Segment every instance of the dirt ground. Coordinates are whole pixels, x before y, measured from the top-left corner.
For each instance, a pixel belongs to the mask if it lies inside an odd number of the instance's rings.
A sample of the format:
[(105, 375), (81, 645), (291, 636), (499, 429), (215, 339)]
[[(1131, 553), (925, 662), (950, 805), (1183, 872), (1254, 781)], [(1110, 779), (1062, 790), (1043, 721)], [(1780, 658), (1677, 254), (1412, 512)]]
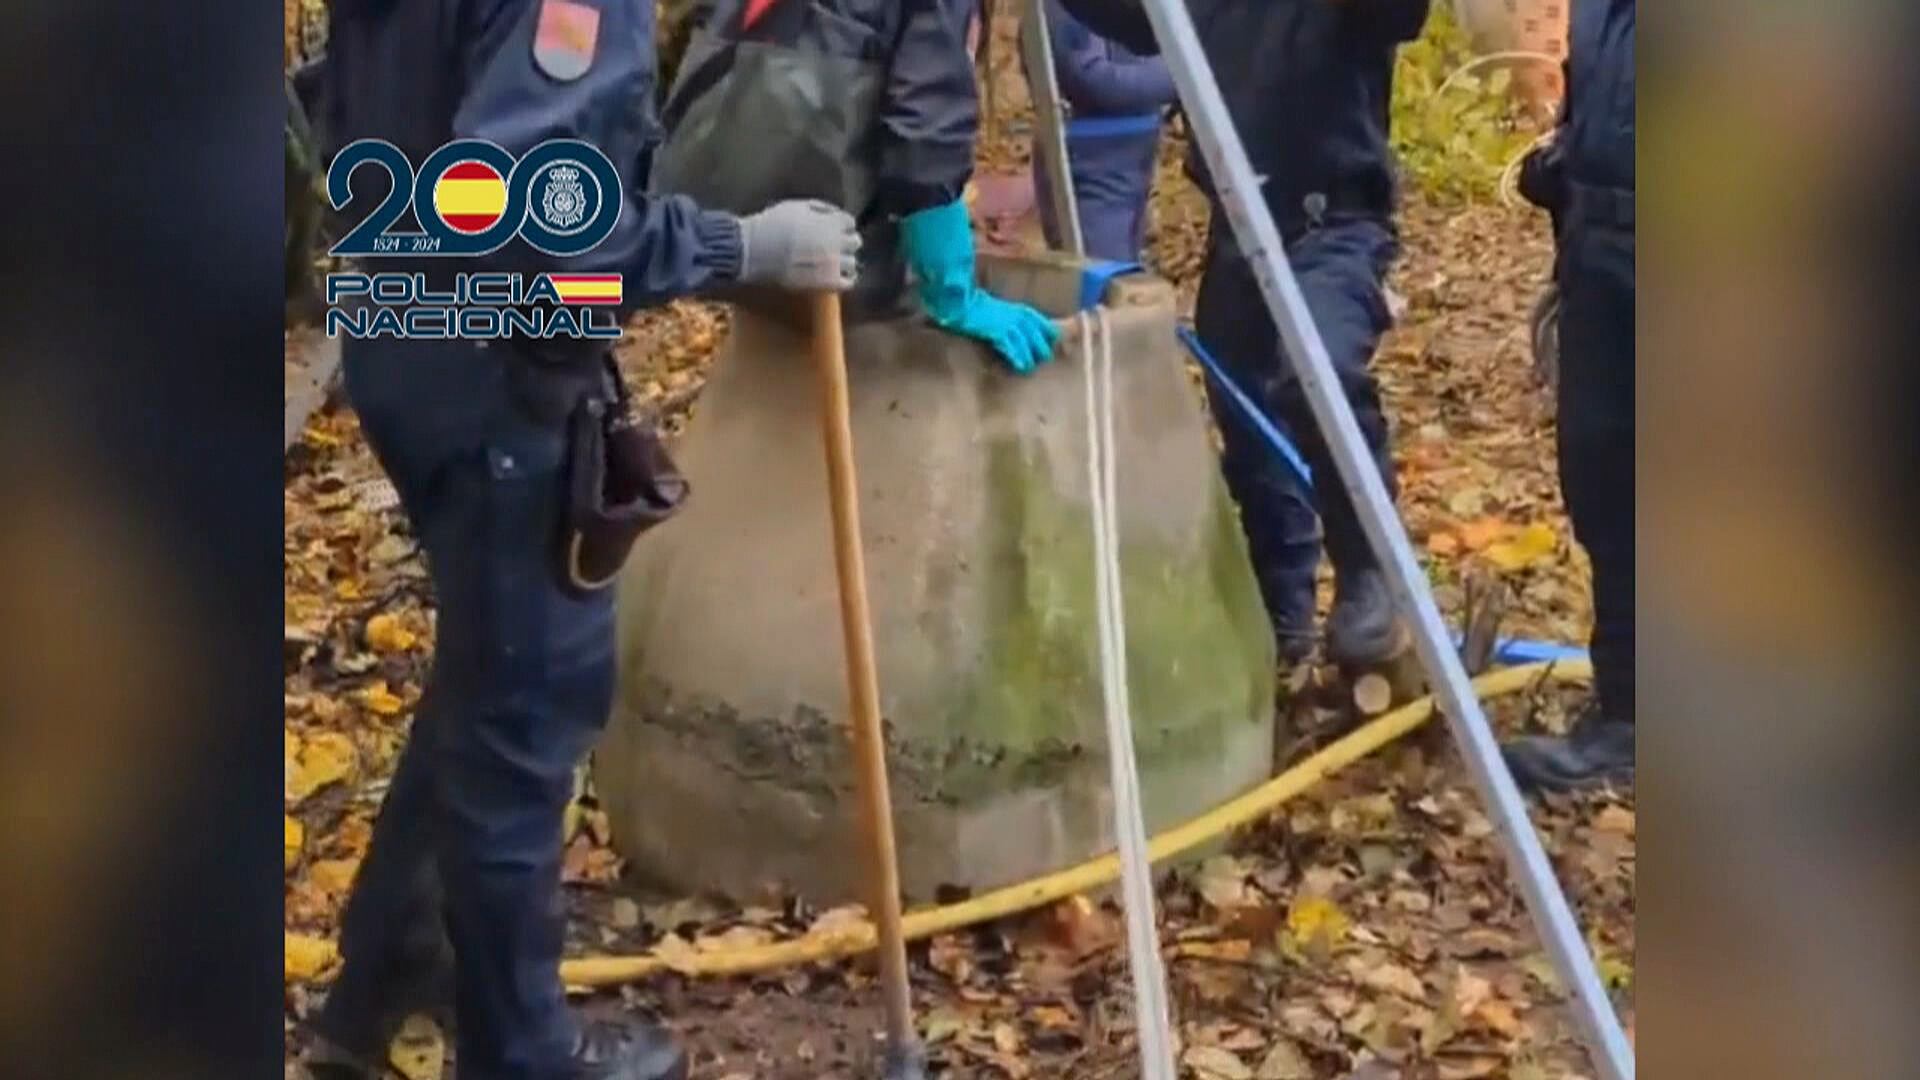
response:
[[(1162, 877), (1163, 942), (1187, 1074), (1193, 1077), (1345, 1077), (1371, 1059), (1395, 1078), (1591, 1076), (1490, 833), (1442, 731), (1433, 728), (1289, 805), (1279, 819), (1239, 837), (1231, 853)], [(918, 944), (910, 950), (918, 1015), (934, 1075), (961, 1077), (1120, 1077), (1137, 1075), (1125, 954), (1116, 910), (1066, 906)], [(695, 1052), (698, 1077), (871, 1077), (880, 1020), (872, 974), (856, 965), (815, 965), (753, 979), (687, 980), (670, 976), (592, 1004), (665, 1018)], [(1603, 970), (1631, 1018), (1633, 813), (1614, 797), (1557, 801), (1540, 815), (1543, 834), (1584, 926), (1593, 927)], [(672, 906), (641, 899), (641, 929), (598, 936), (596, 951), (630, 951), (658, 940), (649, 919)], [(1499, 703), (1496, 722), (1514, 727), (1529, 713), (1562, 711), (1561, 694)], [(581, 902), (576, 926), (604, 928), (621, 896), (606, 892)], [(701, 912), (709, 936), (753, 923), (754, 915), (718, 907)]]

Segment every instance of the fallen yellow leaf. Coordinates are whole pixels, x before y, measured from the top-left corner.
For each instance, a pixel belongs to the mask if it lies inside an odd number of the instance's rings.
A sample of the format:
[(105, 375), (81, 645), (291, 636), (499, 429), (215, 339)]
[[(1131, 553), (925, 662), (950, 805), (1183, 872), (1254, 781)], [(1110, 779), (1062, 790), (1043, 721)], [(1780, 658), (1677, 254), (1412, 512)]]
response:
[(1557, 536), (1549, 525), (1537, 522), (1528, 526), (1513, 538), (1489, 545), (1484, 554), (1487, 560), (1503, 572), (1518, 572), (1552, 555), (1557, 547)]
[(441, 1080), (445, 1062), (445, 1043), (443, 1034), (437, 1024), (428, 1016), (417, 1014), (408, 1018), (390, 1044), (388, 1052), (388, 1063), (407, 1080)]
[(327, 939), (287, 932), (285, 936), (285, 978), (288, 983), (308, 982), (319, 978), (337, 961), (337, 952), (334, 943)]
[(1077, 1024), (1072, 1014), (1063, 1007), (1051, 1005), (1041, 1005), (1033, 1008), (1030, 1012), (1029, 1017), (1035, 1024), (1044, 1029), (1071, 1030), (1076, 1028)]
[(344, 897), (349, 890), (360, 861), (356, 859), (332, 859), (317, 861), (308, 870), (307, 877), (315, 886), (331, 896), (338, 898)]
[(322, 732), (315, 735), (300, 748), (293, 775), (288, 780), (287, 793), (289, 804), (297, 804), (327, 785), (346, 780), (353, 772), (357, 755), (351, 740), (339, 732)]
[(382, 716), (395, 716), (404, 708), (404, 701), (389, 690), (384, 680), (379, 680), (369, 685), (360, 692), (360, 701), (371, 711)]
[(301, 822), (289, 815), (285, 815), (285, 869), (290, 871), (299, 862), (304, 840), (304, 828)]
[(417, 636), (403, 625), (397, 615), (383, 612), (370, 619), (366, 624), (365, 636), (368, 647), (380, 652), (403, 652), (413, 648), (417, 641)]
[(1461, 547), (1461, 540), (1456, 534), (1448, 532), (1435, 532), (1427, 537), (1426, 546), (1430, 553), (1444, 557), (1457, 554)]
[(1297, 898), (1289, 910), (1287, 918), (1287, 934), (1293, 944), (1303, 950), (1325, 954), (1342, 941), (1350, 930), (1351, 922), (1338, 906), (1324, 896), (1312, 895)]

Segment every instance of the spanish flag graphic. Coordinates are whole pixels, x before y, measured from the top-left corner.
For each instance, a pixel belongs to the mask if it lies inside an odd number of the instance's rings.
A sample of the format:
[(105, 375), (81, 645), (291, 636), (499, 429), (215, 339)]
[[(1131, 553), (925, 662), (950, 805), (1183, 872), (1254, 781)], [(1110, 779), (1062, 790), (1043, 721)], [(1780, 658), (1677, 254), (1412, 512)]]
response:
[(605, 305), (618, 305), (622, 299), (622, 275), (617, 273), (598, 274), (551, 274), (547, 276), (564, 305), (584, 304)]
[(467, 160), (453, 164), (435, 184), (432, 192), (435, 210), (450, 228), (463, 234), (479, 234), (496, 224), (505, 213), (508, 191), (505, 179), (493, 166), (476, 160)]

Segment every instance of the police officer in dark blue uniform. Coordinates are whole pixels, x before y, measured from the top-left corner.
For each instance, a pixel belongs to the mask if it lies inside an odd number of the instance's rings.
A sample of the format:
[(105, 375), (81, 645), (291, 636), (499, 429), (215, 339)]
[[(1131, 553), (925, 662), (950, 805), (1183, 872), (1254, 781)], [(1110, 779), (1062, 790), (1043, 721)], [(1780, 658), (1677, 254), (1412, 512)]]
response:
[[(1393, 215), (1397, 188), (1387, 137), (1395, 49), (1417, 35), (1428, 13), (1428, 0), (1194, 0), (1192, 9), (1200, 37), (1248, 154), (1336, 374), (1389, 490), (1394, 488), (1387, 424), (1369, 362), (1390, 319), (1383, 279), (1399, 249)], [(1277, 459), (1251, 424), (1210, 384), (1224, 441), (1222, 469), (1234, 494), (1283, 662), (1302, 661), (1314, 646), (1315, 578), (1322, 537), (1335, 570), (1335, 601), (1327, 626), (1327, 655), (1341, 664), (1366, 665), (1384, 661), (1403, 645), (1387, 586), (1280, 343), (1260, 290), (1216, 202), (1206, 267), (1196, 307), (1196, 331), (1242, 386), (1290, 428), (1320, 483), (1310, 491), (1289, 465)], [(1196, 149), (1192, 169), (1204, 187), (1208, 182)]]
[[(1417, 36), (1429, 12), (1429, 0), (1191, 0), (1190, 8), (1201, 42), (1255, 171), (1265, 178), (1264, 194), (1329, 357), (1390, 491), (1394, 481), (1377, 385), (1367, 365), (1390, 320), (1382, 283), (1399, 246), (1392, 218), (1396, 187), (1387, 136), (1395, 48)], [(1244, 386), (1292, 429), (1320, 483), (1312, 494), (1286, 464), (1277, 461), (1248, 423), (1210, 386), (1224, 439), (1223, 470), (1237, 501), (1283, 661), (1302, 660), (1311, 650), (1319, 524), (1336, 573), (1336, 596), (1327, 631), (1329, 656), (1340, 663), (1364, 665), (1388, 658), (1400, 645), (1390, 595), (1298, 384), (1285, 361), (1258, 287), (1216, 205), (1208, 261), (1196, 312), (1196, 330)], [(1068, 11), (1096, 32), (1140, 53), (1159, 51), (1139, 0), (1060, 0)], [(1208, 184), (1196, 148), (1191, 169), (1204, 188)]]
[[(576, 1023), (557, 977), (563, 930), (559, 876), (561, 828), (573, 772), (607, 720), (614, 684), (613, 598), (607, 589), (583, 591), (558, 568), (570, 418), (611, 390), (605, 343), (583, 340), (463, 342), (375, 339), (343, 342), (346, 389), (426, 555), (438, 607), (435, 665), (342, 921), (343, 968), (314, 1024), (317, 1041), (306, 1067), (317, 1077), (375, 1077), (392, 1032), (408, 1013), (454, 1000), (459, 1073), (470, 1080), (649, 1080), (685, 1076), (685, 1057), (659, 1028), (610, 1022)], [(820, 204), (784, 203), (747, 218), (704, 210), (683, 197), (639, 197), (652, 139), (653, 5), (625, 0), (333, 0), (323, 126), (333, 149), (365, 136), (392, 141), (416, 163), (452, 138), (484, 138), (517, 155), (550, 138), (580, 138), (601, 148), (621, 172), (622, 215), (609, 239), (584, 256), (556, 260), (517, 240), (484, 260), (382, 260), (376, 269), (423, 273), (440, 290), (461, 270), (621, 272), (627, 303), (648, 303), (736, 282), (799, 290), (844, 290), (853, 284), (858, 237), (849, 215)]]
[[(1075, 19), (1055, 0), (1049, 0), (1048, 26), (1061, 96), (1073, 112), (1064, 132), (1087, 256), (1130, 263), (1141, 256), (1163, 110), (1178, 98), (1171, 76), (1162, 58), (1136, 55), (1121, 45), (1101, 38)], [(1051, 200), (1039, 199), (1040, 218), (1050, 246), (1061, 246)], [(1033, 157), (1036, 183), (1043, 191), (1051, 183), (1038, 152)]]
[(1522, 788), (1560, 790), (1631, 781), (1635, 769), (1634, 622), (1635, 107), (1634, 0), (1573, 0), (1564, 107), (1553, 141), (1529, 156), (1520, 177), (1523, 195), (1552, 214), (1556, 232), (1556, 280), (1559, 291), (1558, 453), (1561, 483), (1576, 537), (1586, 547), (1592, 564), (1595, 618), (1591, 648), (1596, 677), (1595, 695), (1565, 738), (1530, 736), (1506, 747), (1509, 764)]

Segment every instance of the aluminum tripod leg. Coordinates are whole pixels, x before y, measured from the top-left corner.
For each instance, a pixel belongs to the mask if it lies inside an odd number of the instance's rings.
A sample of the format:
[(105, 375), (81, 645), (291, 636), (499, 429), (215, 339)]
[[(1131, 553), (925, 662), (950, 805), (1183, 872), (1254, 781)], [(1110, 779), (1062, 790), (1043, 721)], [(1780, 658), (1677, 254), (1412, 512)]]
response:
[(1608, 1080), (1632, 1080), (1634, 1058), (1580, 931), (1527, 814), (1526, 807), (1501, 754), (1389, 496), (1335, 376), (1324, 345), (1285, 257), (1281, 241), (1184, 4), (1177, 0), (1142, 0), (1239, 246), (1250, 263), (1322, 433), (1372, 547), (1389, 577), (1398, 607), (1413, 624), (1416, 646), (1464, 759), (1490, 811), (1531, 914), (1562, 981), (1570, 990), (1597, 1067)]
[(1085, 255), (1084, 240), (1070, 168), (1065, 138), (1065, 125), (1044, 0), (1022, 0), (1022, 25), (1019, 37), (1023, 64), (1033, 101), (1038, 138), (1037, 147), (1049, 181), (1047, 192), (1039, 193), (1050, 200), (1053, 217), (1059, 229), (1063, 250), (1079, 258)]

